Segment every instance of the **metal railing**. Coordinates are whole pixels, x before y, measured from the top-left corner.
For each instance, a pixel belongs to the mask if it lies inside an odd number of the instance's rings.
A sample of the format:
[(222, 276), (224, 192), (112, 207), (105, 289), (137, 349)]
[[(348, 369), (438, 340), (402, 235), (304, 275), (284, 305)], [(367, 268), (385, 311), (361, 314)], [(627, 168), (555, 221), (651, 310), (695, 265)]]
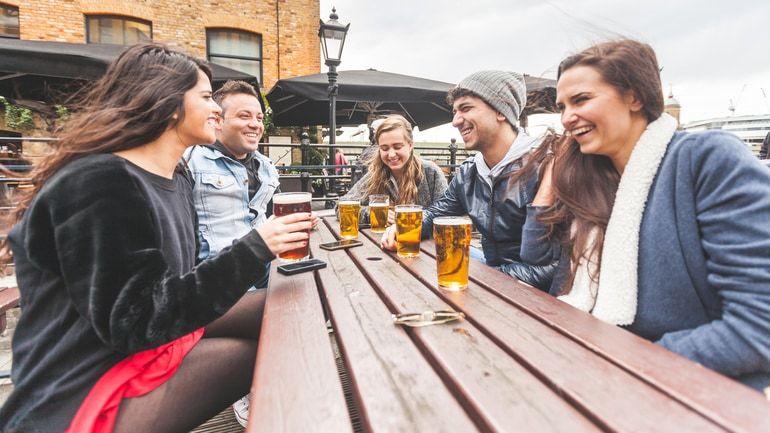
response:
[[(283, 144), (271, 143), (264, 143), (259, 146), (260, 152), (267, 155), (266, 148), (270, 147), (297, 148), (301, 151), (301, 165), (276, 165), (282, 185), (286, 184), (286, 189), (297, 190), (304, 192), (313, 192), (312, 184), (314, 180), (321, 180), (315, 183), (320, 186), (321, 191), (313, 200), (327, 202), (327, 206), (346, 191), (366, 173), (366, 167), (360, 160), (360, 154), (372, 146), (368, 144), (355, 144), (335, 143), (334, 148), (353, 149), (346, 157), (355, 159), (355, 163), (346, 165), (326, 164), (310, 164), (311, 150), (316, 149), (330, 149), (330, 144), (312, 143), (305, 139), (300, 143)], [(421, 157), (431, 159), (438, 159), (446, 162), (436, 164), (440, 167), (448, 169), (447, 177), (450, 182), (458, 165), (458, 158), (466, 158), (473, 155), (460, 148), (453, 138), (446, 148), (431, 146), (414, 146)], [(51, 137), (0, 137), (0, 142), (52, 142), (58, 139)], [(29, 182), (30, 178), (0, 177), (0, 184), (22, 183)], [(24, 172), (30, 169), (32, 165), (20, 164), (5, 164), (5, 168), (18, 172)], [(19, 150), (16, 158), (8, 158), (21, 160), (21, 151)], [(294, 179), (298, 179), (298, 185), (290, 185)], [(376, 155), (376, 150), (371, 154)], [(332, 157), (327, 156), (327, 160)]]

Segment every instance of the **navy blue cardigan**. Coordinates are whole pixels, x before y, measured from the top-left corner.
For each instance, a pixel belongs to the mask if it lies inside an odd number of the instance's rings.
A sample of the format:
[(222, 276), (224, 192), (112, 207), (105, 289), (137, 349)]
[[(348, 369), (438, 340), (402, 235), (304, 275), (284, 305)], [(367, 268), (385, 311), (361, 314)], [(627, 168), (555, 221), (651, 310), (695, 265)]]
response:
[[(770, 171), (751, 154), (744, 143), (732, 134), (710, 131), (702, 133), (676, 133), (669, 144), (649, 194), (641, 225), (638, 268), (638, 305), (635, 319), (628, 330), (716, 371), (735, 378), (755, 388), (770, 387)], [(543, 242), (545, 227), (536, 221), (537, 208), (530, 208), (523, 235), (522, 258), (533, 264), (547, 263), (556, 255), (561, 255), (560, 267), (550, 291), (556, 295), (564, 281), (570, 262), (566, 254), (560, 254), (556, 243)]]

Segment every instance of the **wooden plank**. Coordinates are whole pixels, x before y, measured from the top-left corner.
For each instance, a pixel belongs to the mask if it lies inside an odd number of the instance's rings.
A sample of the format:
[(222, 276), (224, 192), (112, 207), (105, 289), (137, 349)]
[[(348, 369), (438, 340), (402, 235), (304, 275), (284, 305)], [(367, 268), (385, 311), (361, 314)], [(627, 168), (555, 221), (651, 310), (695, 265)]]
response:
[[(465, 321), (416, 329), (409, 331), (423, 352), (438, 371), (473, 418), (487, 431), (519, 431), (526, 425), (526, 431), (537, 432), (595, 432), (601, 430), (545, 385), (474, 326)], [(365, 272), (386, 302), (399, 313), (446, 309), (448, 305), (421, 283), (417, 283), (411, 275), (367, 239), (363, 246), (351, 249), (350, 253), (356, 262), (365, 266)], [(409, 284), (394, 284), (395, 282), (412, 280)], [(381, 258), (385, 260), (369, 261), (370, 257)]]
[[(611, 431), (656, 431), (665, 425), (680, 431), (704, 432), (724, 430), (638, 378), (589, 350), (526, 313), (506, 302), (473, 281), (465, 292), (447, 293), (438, 289), (435, 279), (435, 262), (425, 253), (419, 258), (401, 263), (428, 284), (456, 309), (464, 311), (468, 316), (468, 320), (482, 328), (487, 336), (497, 341), (501, 346), (585, 414)], [(510, 285), (514, 280), (499, 272), (475, 262), (471, 272), (476, 280), (500, 277), (494, 281), (500, 285)], [(544, 305), (558, 305), (559, 301), (536, 290), (519, 284), (517, 290), (542, 295)], [(424, 242), (423, 248), (431, 250), (433, 242)]]
[[(347, 370), (355, 389), (355, 399), (366, 431), (378, 433), (394, 432), (472, 432), (478, 429), (410, 339), (403, 329), (392, 324), (391, 313), (348, 255), (351, 250), (325, 251), (317, 247), (318, 243), (310, 243), (313, 255), (327, 262), (327, 268), (318, 271), (325, 299)], [(325, 224), (319, 224), (320, 242), (334, 241), (335, 237)], [(393, 284), (413, 284), (414, 278), (402, 281), (393, 280)]]
[[(247, 432), (291, 433), (305, 431), (324, 432), (353, 432), (330, 342), (314, 272), (303, 273), (288, 277), (277, 273), (272, 265), (251, 393), (250, 413)], [(312, 232), (311, 243), (318, 243), (318, 233)]]
[[(490, 270), (487, 266), (471, 260), (470, 275), (473, 280), (531, 316), (622, 368), (628, 372), (728, 430), (739, 432), (770, 431), (770, 417), (766, 416), (770, 408), (770, 403), (758, 392), (618, 327), (604, 323), (585, 313), (558, 301), (546, 293), (533, 289), (502, 273)], [(435, 247), (432, 241), (425, 241), (422, 246), (428, 253), (435, 254)]]

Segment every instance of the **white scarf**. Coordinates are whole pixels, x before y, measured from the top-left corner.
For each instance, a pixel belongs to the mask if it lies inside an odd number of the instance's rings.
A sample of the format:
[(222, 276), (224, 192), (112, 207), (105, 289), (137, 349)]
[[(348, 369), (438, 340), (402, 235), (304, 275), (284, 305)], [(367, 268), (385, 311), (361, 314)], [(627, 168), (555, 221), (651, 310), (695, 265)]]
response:
[[(629, 325), (634, 321), (637, 308), (639, 235), (644, 211), (649, 192), (669, 143), (677, 127), (677, 122), (673, 117), (664, 113), (647, 127), (635, 145), (621, 178), (606, 232), (602, 253), (598, 287), (590, 278), (590, 272), (596, 268), (596, 261), (593, 256), (588, 262), (582, 259), (577, 268), (572, 290), (566, 295), (558, 298), (606, 322), (617, 325)], [(595, 241), (595, 233), (590, 233), (589, 238), (589, 245)]]

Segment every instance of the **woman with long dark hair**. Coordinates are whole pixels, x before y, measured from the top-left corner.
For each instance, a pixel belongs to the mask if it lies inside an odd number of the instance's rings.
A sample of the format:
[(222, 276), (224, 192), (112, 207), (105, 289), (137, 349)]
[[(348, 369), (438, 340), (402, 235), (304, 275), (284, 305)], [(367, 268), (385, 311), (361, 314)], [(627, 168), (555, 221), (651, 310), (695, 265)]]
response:
[(0, 430), (11, 432), (103, 432), (187, 432), (249, 391), (265, 294), (245, 292), (265, 271), (264, 263), (278, 253), (306, 244), (310, 213), (270, 219), (215, 257), (196, 265), (196, 229), (190, 177), (177, 165), (184, 150), (195, 143), (212, 143), (220, 109), (211, 99), (210, 70), (204, 63), (155, 43), (128, 48), (89, 91), (52, 152), (35, 167), (32, 192), (20, 204), (17, 223), (7, 239), (16, 265), (22, 312), (13, 338), (13, 391), (0, 412)]
[(566, 138), (556, 144), (554, 163), (546, 169), (525, 226), (522, 257), (533, 264), (551, 260), (556, 252), (561, 251), (560, 269), (550, 290), (553, 295), (607, 322), (621, 326), (705, 366), (759, 388), (770, 386), (770, 223), (770, 172), (753, 157), (743, 142), (732, 134), (716, 131), (697, 133), (677, 132), (677, 122), (663, 111), (663, 95), (656, 56), (651, 46), (630, 39), (598, 44), (564, 60), (558, 70), (557, 99)]

